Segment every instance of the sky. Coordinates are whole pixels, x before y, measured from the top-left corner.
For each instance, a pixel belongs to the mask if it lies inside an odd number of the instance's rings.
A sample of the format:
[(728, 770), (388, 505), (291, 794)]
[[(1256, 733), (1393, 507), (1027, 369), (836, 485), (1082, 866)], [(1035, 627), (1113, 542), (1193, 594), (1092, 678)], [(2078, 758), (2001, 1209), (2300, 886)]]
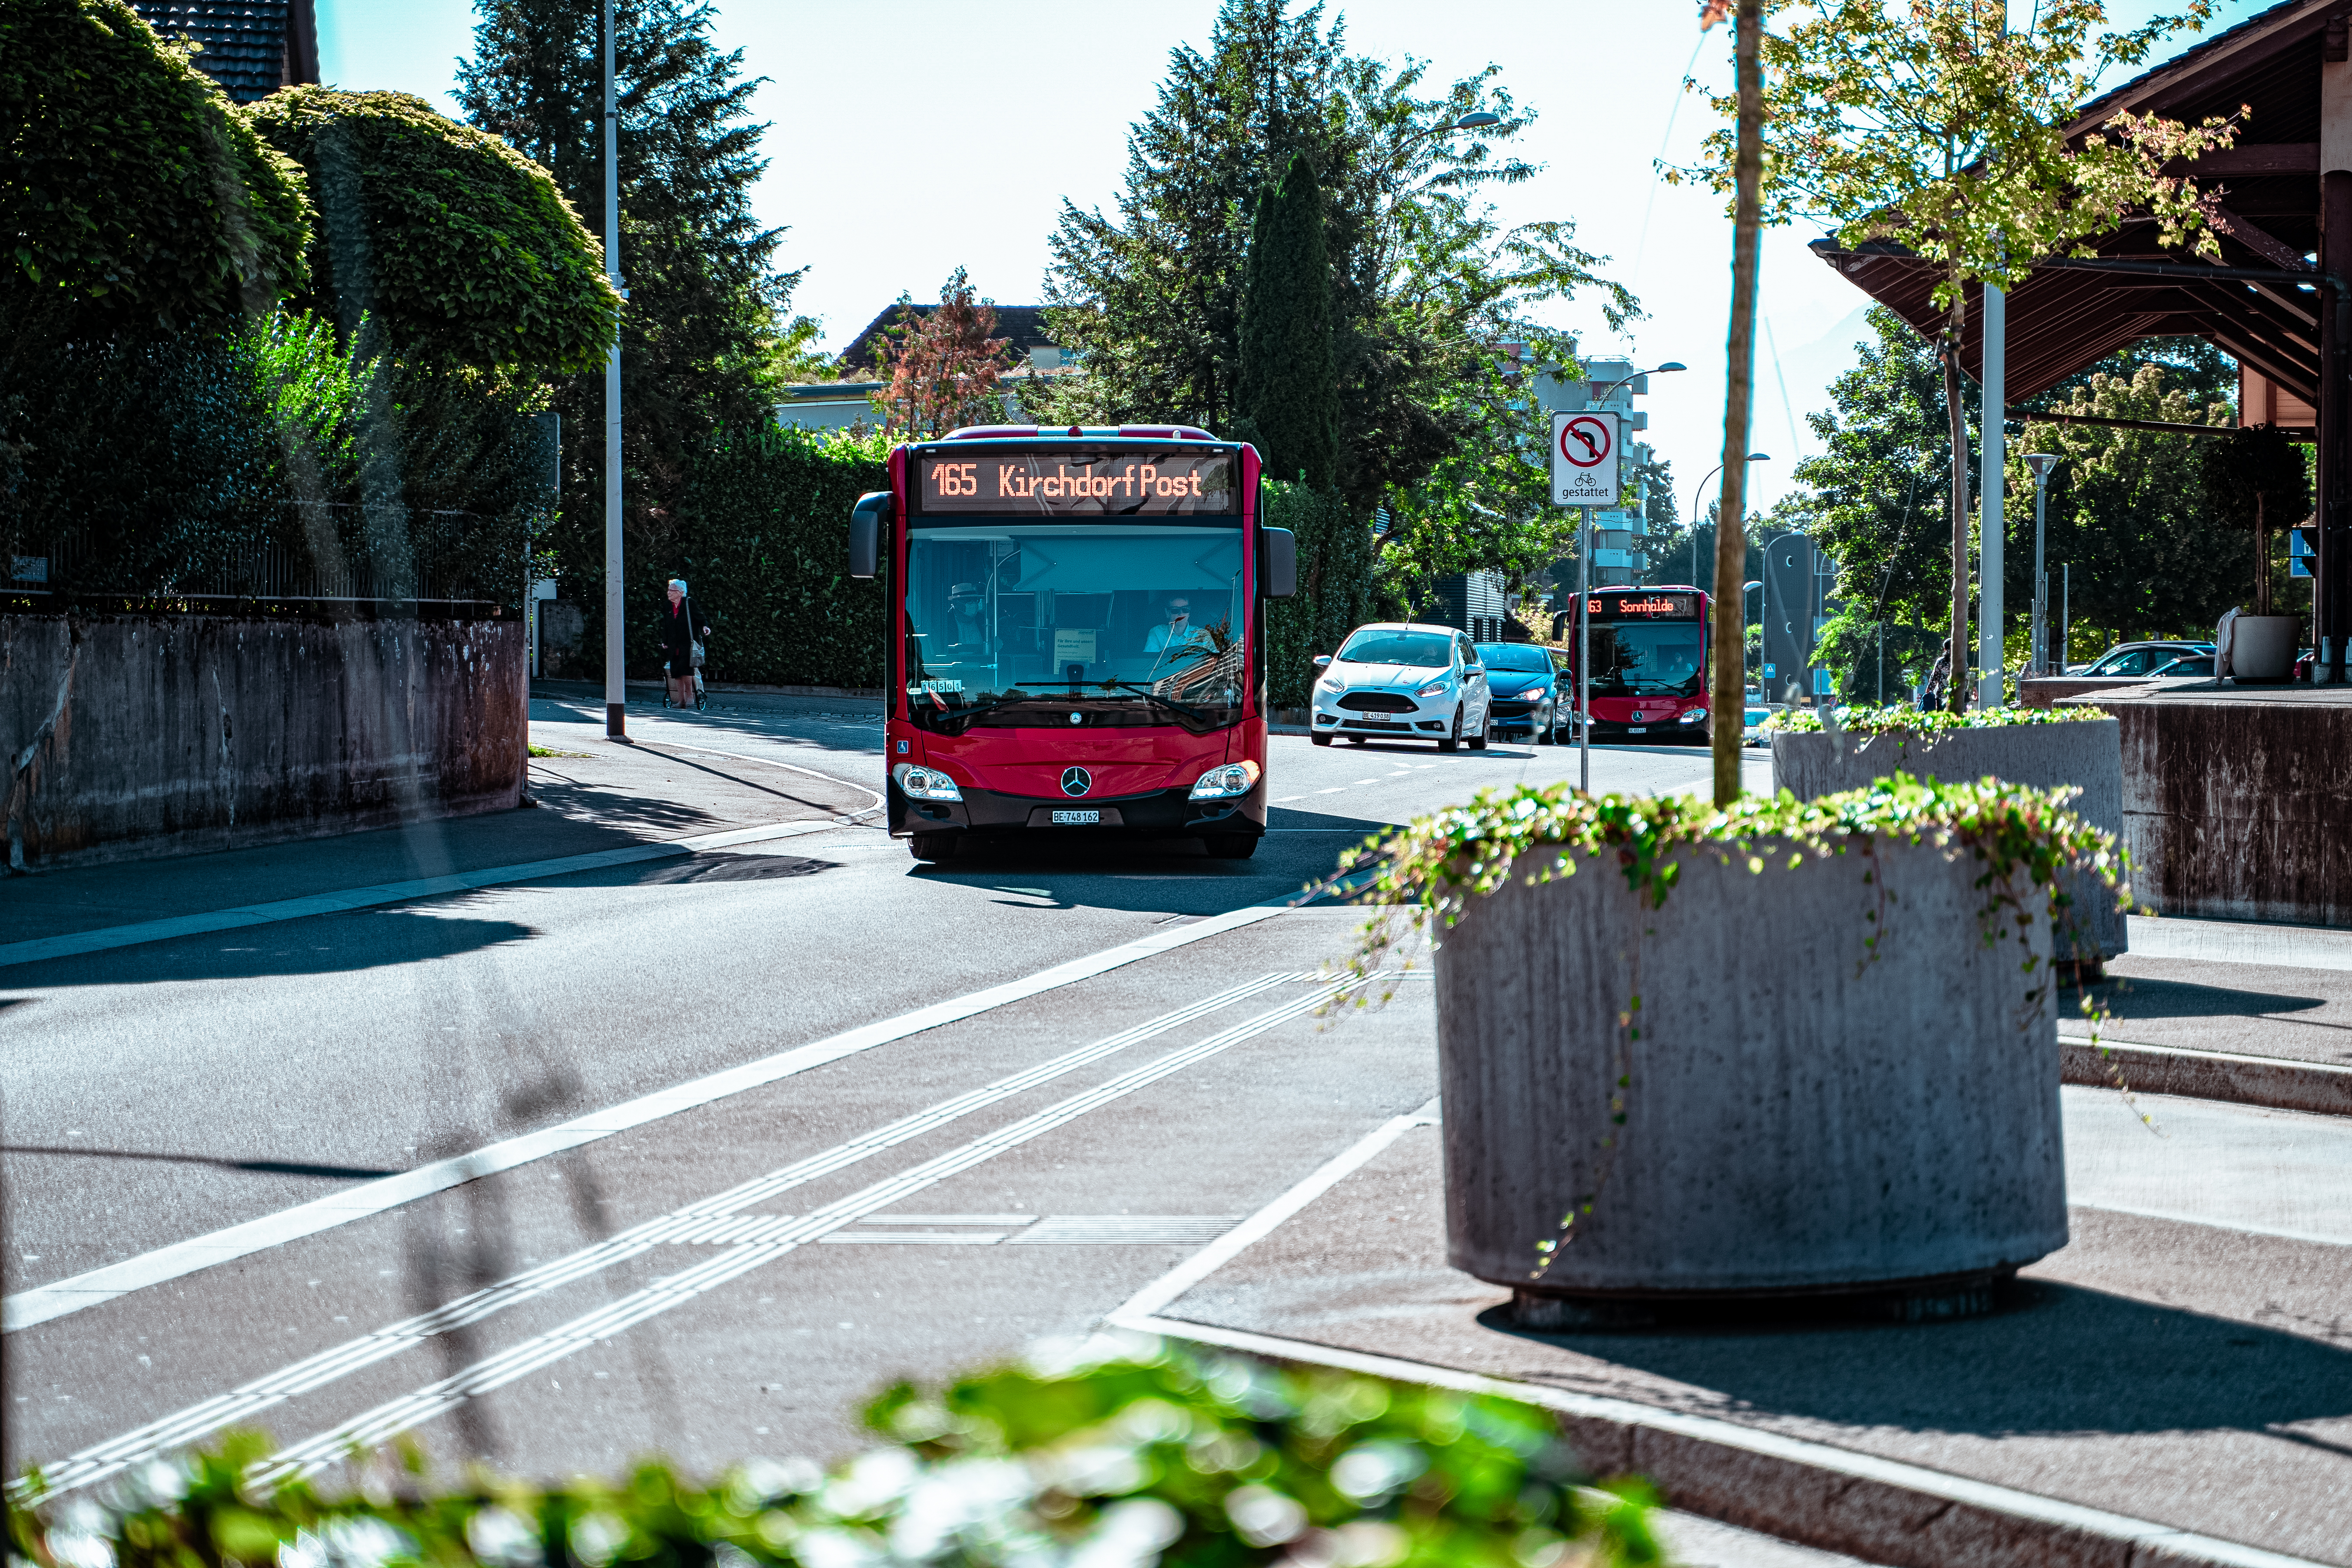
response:
[[(1150, 108), (1171, 49), (1206, 44), (1217, 0), (719, 0), (717, 39), (764, 82), (753, 100), (771, 163), (754, 195), (757, 216), (787, 231), (776, 264), (807, 270), (792, 308), (818, 319), (836, 349), (904, 291), (929, 300), (960, 264), (982, 295), (1003, 305), (1038, 303), (1060, 204), (1112, 209), (1122, 181), (1128, 126)], [(1721, 454), (1731, 234), (1721, 198), (1657, 179), (1654, 161), (1689, 163), (1716, 121), (1703, 99), (1680, 89), (1685, 72), (1717, 89), (1730, 81), (1728, 27), (1699, 37), (1687, 0), (1326, 0), (1356, 51), (1395, 62), (1418, 58), (1440, 83), (1501, 63), (1501, 82), (1538, 118), (1509, 148), (1542, 168), (1538, 178), (1492, 197), (1504, 224), (1572, 219), (1580, 247), (1608, 258), (1596, 270), (1633, 289), (1647, 316), (1612, 333), (1594, 299), (1549, 307), (1549, 324), (1577, 332), (1584, 353), (1624, 353), (1643, 366), (1680, 361), (1688, 371), (1651, 378), (1646, 437), (1673, 467), (1681, 514)], [(1866, 335), (1863, 296), (1804, 247), (1819, 230), (1803, 226), (1768, 230), (1762, 250), (1756, 400), (1749, 445), (1771, 459), (1752, 468), (1751, 509), (1766, 509), (1790, 486), (1792, 463), (1821, 447), (1804, 422)], [(318, 0), (322, 76), (332, 86), (411, 90), (452, 113), (456, 63), (472, 46), (472, 0)], [(2154, 0), (2113, 0), (2113, 20), (2128, 25), (2158, 8)], [(2221, 0), (2216, 27), (2251, 15), (2257, 0)]]

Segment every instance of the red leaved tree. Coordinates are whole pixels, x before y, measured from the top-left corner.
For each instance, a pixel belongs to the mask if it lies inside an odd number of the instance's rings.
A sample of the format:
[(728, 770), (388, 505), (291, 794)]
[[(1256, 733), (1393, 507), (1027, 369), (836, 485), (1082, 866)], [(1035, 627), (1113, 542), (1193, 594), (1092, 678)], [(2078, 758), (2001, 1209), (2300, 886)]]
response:
[(977, 298), (962, 268), (959, 267), (943, 286), (939, 305), (922, 310), (902, 296), (897, 321), (883, 330), (883, 341), (876, 349), (877, 370), (889, 381), (872, 399), (884, 431), (900, 438), (920, 438), (988, 418), (996, 411), (1003, 374), (1015, 363), (1009, 338), (994, 336), (999, 319), (992, 302)]

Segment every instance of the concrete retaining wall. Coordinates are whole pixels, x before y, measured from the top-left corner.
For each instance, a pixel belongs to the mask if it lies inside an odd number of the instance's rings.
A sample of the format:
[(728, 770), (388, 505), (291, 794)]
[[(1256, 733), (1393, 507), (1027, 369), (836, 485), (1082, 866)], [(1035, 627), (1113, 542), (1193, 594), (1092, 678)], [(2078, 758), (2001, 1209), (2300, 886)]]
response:
[(2134, 858), (2134, 895), (2163, 913), (2342, 927), (2352, 924), (2352, 845), (2342, 830), (2347, 780), (2352, 780), (2352, 690), (2340, 686), (2235, 689), (2208, 684), (2195, 688), (2101, 694), (2095, 701), (2121, 722), (2124, 837)]
[(101, 616), (0, 616), (0, 738), (10, 770), (5, 811), (11, 864), (30, 868), (221, 848), (517, 805), (524, 787), (528, 756), (520, 622), (323, 621), (155, 615)]
[[(1690, 852), (1663, 908), (1647, 910), (1607, 859), (1580, 861), (1578, 874), (1530, 888), (1522, 876), (1470, 905), (1435, 955), (1449, 1262), (1474, 1276), (1525, 1292), (1591, 1298), (1824, 1290), (1988, 1273), (2042, 1258), (2067, 1240), (2054, 984), (2031, 997), (2014, 937), (1983, 942), (1976, 865), (1929, 847), (1893, 845), (1877, 858), (1893, 900), (1881, 926), (1870, 860), (1853, 854), (1788, 863), (1765, 847), (1766, 871)], [(1528, 1275), (1568, 1207), (1592, 1192), (1592, 1213), (1540, 1283)], [(1620, 1064), (1617, 1015), (1638, 994), (1640, 1035)], [(2036, 954), (2049, 954), (2048, 920), (2036, 916), (2024, 934)], [(1625, 1124), (1612, 1129), (1611, 1098), (1624, 1073)], [(1873, 931), (1881, 937), (1876, 961), (1862, 963)]]
[[(2082, 789), (2072, 808), (2086, 822), (2124, 839), (2123, 769), (2119, 724), (2111, 721), (2083, 721), (1927, 733), (1895, 731), (1864, 736), (1800, 732), (1775, 735), (1772, 749), (1774, 784), (1805, 799), (1861, 788), (1897, 772), (1951, 782), (1993, 777), (2042, 790), (2069, 785)], [(2055, 950), (2062, 960), (2119, 956), (2127, 947), (2127, 925), (2116, 896), (2093, 872), (2076, 872), (2066, 879), (2074, 930), (2084, 938), (2079, 952), (2069, 931), (2058, 931)]]

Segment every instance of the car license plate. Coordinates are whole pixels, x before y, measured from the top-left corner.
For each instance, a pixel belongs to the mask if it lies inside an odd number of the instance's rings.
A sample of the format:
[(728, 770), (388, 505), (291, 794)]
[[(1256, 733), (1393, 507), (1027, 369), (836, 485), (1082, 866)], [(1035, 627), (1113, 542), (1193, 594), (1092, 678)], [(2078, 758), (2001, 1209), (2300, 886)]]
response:
[(1646, 731), (1647, 726), (1643, 725), (1628, 726), (1627, 733), (1642, 733)]
[(1051, 823), (1056, 826), (1087, 826), (1099, 825), (1101, 818), (1100, 809), (1055, 809), (1051, 812)]

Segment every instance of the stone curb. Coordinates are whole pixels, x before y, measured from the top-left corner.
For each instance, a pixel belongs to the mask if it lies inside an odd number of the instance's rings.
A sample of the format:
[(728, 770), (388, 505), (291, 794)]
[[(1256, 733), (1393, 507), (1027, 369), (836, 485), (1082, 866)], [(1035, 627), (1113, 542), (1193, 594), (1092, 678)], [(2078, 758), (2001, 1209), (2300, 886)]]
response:
[(2111, 1065), (2118, 1068), (2132, 1091), (2188, 1097), (2326, 1114), (2352, 1116), (2352, 1068), (2234, 1054), (2104, 1041), (2106, 1056), (2082, 1037), (2062, 1037), (2062, 1079), (2067, 1084), (2112, 1087)]
[(1397, 1380), (1500, 1395), (1552, 1409), (1582, 1462), (1596, 1475), (1639, 1473), (1656, 1485), (1668, 1506), (1788, 1541), (1895, 1568), (1952, 1568), (1955, 1564), (2034, 1563), (2040, 1568), (2324, 1568), (2314, 1561), (1724, 1420), (1273, 1336), (1221, 1329), (1163, 1317), (1121, 1314), (1110, 1321), (1119, 1328), (1244, 1352), (1280, 1363), (1344, 1369)]

